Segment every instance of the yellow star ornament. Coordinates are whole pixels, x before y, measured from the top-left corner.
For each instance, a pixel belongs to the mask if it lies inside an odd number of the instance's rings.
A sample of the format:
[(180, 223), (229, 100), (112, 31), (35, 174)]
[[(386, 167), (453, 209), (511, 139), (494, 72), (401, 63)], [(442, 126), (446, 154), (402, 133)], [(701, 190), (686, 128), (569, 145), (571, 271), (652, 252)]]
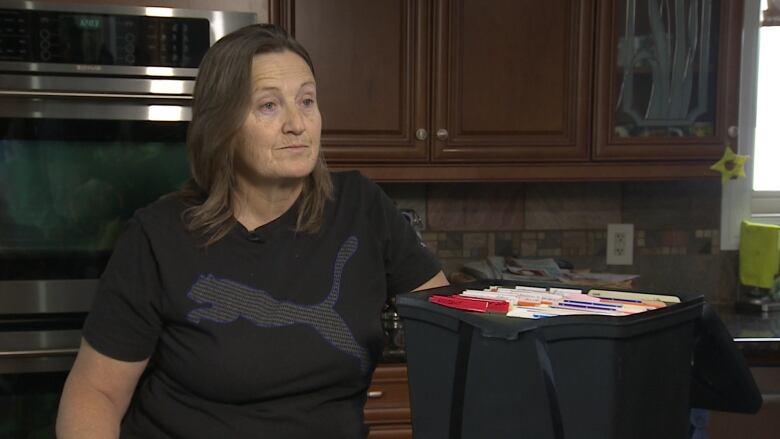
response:
[(746, 162), (749, 158), (749, 156), (736, 154), (729, 146), (727, 146), (723, 155), (720, 160), (710, 167), (710, 169), (721, 173), (722, 180), (722, 184), (726, 183), (730, 180), (746, 176), (744, 167)]

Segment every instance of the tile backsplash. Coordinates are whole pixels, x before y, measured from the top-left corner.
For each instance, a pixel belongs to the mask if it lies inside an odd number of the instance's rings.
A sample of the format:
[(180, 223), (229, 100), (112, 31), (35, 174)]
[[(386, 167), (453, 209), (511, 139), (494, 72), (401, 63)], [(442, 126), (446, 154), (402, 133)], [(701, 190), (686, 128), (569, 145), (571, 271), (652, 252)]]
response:
[[(423, 219), (423, 241), (440, 258), (448, 275), (461, 269), (463, 263), (491, 255), (525, 257), (556, 257), (572, 263), (575, 268), (601, 272), (639, 274), (635, 288), (649, 291), (705, 295), (709, 303), (730, 303), (735, 300), (738, 276), (736, 252), (719, 251), (720, 181), (639, 182), (484, 183), (452, 184), (382, 184), (383, 188), (399, 207), (414, 209)], [(634, 225), (634, 264), (629, 266), (606, 265), (606, 228), (609, 223), (629, 223)]]

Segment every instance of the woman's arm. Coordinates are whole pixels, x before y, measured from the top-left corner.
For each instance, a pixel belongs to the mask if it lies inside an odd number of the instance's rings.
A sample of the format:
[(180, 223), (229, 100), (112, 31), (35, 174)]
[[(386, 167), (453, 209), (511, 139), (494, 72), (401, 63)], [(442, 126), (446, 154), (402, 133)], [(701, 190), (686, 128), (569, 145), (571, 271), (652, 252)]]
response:
[(445, 286), (450, 285), (446, 277), (442, 271), (439, 271), (435, 276), (413, 290), (414, 291), (418, 291), (433, 288)]
[(136, 385), (148, 362), (149, 359), (137, 362), (128, 362), (116, 360), (99, 353), (82, 338), (80, 349), (72, 369), (66, 381), (60, 403), (56, 426), (57, 438), (64, 439), (118, 438), (120, 422), (128, 407)]

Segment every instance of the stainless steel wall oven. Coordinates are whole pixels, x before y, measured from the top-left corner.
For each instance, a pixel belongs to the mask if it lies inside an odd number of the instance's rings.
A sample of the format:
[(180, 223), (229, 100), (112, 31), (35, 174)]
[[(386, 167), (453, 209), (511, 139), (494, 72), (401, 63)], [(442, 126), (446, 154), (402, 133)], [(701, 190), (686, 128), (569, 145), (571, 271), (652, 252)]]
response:
[(177, 188), (188, 176), (185, 149), (185, 137), (196, 70), (207, 48), (225, 34), (256, 21), (255, 14), (146, 7), (92, 6), (9, 0), (0, 0), (0, 438), (53, 437), (53, 421), (62, 384), (78, 349), (81, 325), (88, 311), (100, 276), (123, 224), (136, 209)]

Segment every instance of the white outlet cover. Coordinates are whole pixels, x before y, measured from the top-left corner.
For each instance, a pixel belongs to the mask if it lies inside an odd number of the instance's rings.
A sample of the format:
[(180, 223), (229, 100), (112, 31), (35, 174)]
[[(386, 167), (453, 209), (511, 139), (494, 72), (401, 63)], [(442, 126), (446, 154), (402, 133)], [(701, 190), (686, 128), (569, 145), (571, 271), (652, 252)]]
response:
[(607, 224), (607, 240), (606, 253), (607, 251), (606, 261), (607, 265), (633, 265), (634, 233), (634, 228), (633, 224)]

